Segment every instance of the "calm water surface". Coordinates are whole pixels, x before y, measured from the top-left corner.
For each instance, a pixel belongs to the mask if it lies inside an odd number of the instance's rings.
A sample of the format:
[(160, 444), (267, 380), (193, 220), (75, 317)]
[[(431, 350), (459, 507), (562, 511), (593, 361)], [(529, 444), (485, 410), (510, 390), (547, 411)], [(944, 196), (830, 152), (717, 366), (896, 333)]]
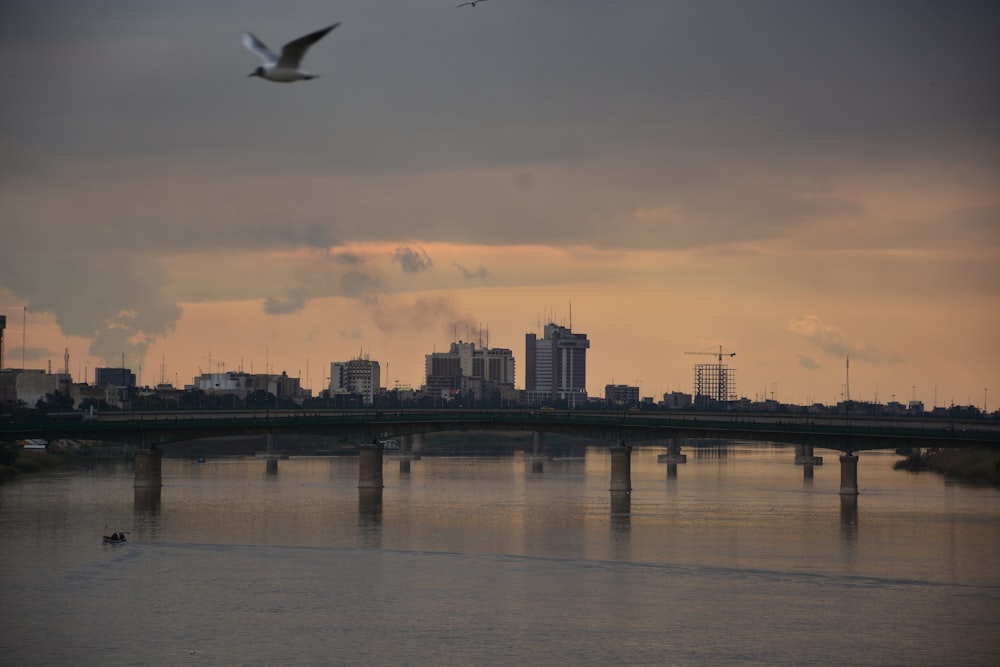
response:
[[(1000, 654), (1000, 491), (945, 482), (940, 476), (893, 471), (894, 454), (861, 454), (857, 503), (840, 498), (837, 454), (823, 451), (827, 461), (809, 479), (789, 448), (734, 443), (728, 447), (686, 451), (689, 460), (673, 475), (655, 458), (663, 449), (636, 449), (632, 456), (633, 494), (627, 507), (611, 501), (609, 450), (591, 447), (581, 458), (545, 462), (544, 473), (535, 473), (519, 454), (509, 457), (428, 457), (412, 463), (409, 474), (387, 456), (381, 501), (359, 493), (357, 458), (297, 458), (281, 461), (277, 474), (266, 474), (263, 460), (235, 458), (195, 462), (165, 458), (159, 503), (135, 496), (129, 466), (108, 464), (95, 470), (29, 477), (0, 488), (0, 664), (156, 664), (673, 665), (993, 665)], [(104, 547), (99, 535), (115, 530), (130, 530), (128, 544)]]

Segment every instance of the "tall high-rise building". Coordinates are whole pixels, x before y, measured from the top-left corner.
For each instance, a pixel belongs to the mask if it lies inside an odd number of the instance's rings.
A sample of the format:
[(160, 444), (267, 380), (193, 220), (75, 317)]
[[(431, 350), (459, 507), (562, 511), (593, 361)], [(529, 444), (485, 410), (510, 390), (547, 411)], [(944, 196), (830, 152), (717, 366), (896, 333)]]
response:
[(540, 341), (534, 333), (526, 333), (525, 372), (525, 400), (530, 405), (564, 401), (572, 408), (583, 405), (587, 401), (586, 380), (586, 351), (591, 346), (586, 334), (573, 333), (571, 329), (550, 323), (544, 327), (544, 336)]
[(372, 405), (374, 394), (381, 388), (380, 367), (379, 362), (363, 358), (359, 358), (344, 362), (331, 362), (329, 391), (331, 395), (338, 393), (354, 393), (362, 396), (365, 404)]

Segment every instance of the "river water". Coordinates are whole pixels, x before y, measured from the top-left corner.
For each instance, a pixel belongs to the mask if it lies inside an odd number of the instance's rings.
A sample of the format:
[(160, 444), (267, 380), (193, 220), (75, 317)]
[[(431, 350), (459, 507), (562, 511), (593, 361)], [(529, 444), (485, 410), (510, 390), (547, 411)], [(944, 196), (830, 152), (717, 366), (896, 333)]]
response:
[[(632, 451), (632, 496), (627, 506), (611, 501), (609, 449), (586, 448), (585, 455), (548, 462), (536, 473), (522, 455), (429, 457), (412, 462), (409, 473), (387, 455), (381, 500), (359, 493), (357, 457), (291, 458), (267, 475), (263, 459), (163, 460), (163, 486), (158, 503), (135, 495), (128, 464), (105, 464), (92, 470), (30, 476), (0, 487), (0, 665), (210, 665), (321, 664), (346, 665), (994, 665), (1000, 652), (1000, 490), (948, 482), (935, 474), (892, 471), (895, 454), (861, 453), (857, 502), (839, 496), (840, 466), (834, 451), (808, 476), (789, 447), (733, 443), (726, 447), (686, 448), (688, 462), (669, 472), (652, 447)], [(101, 533), (129, 530), (128, 544), (101, 545)]]

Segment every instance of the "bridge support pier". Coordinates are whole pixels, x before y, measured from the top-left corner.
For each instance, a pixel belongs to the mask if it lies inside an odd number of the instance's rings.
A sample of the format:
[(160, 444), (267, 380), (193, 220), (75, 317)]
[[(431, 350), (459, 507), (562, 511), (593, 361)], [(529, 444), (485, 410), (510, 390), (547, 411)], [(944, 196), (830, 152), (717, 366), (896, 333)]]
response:
[(259, 458), (265, 458), (266, 475), (276, 475), (278, 472), (278, 460), (281, 458), (288, 458), (287, 455), (283, 455), (279, 449), (275, 445), (275, 435), (269, 432), (265, 436), (265, 449), (262, 451), (258, 451), (254, 454)]
[[(667, 446), (667, 454), (658, 454), (657, 463), (668, 463), (668, 472), (670, 465), (675, 465), (679, 463), (686, 463), (687, 455), (681, 453), (681, 447), (679, 442), (675, 439), (669, 439)], [(676, 474), (676, 467), (673, 472)]]
[(384, 488), (383, 474), (384, 446), (377, 442), (362, 445), (360, 450), (359, 473), (359, 489), (380, 489)]
[(612, 494), (619, 493), (630, 493), (632, 489), (631, 484), (631, 447), (622, 443), (617, 446), (610, 448), (611, 458), (611, 479), (610, 490)]
[(859, 494), (857, 476), (858, 457), (850, 452), (839, 457), (841, 464), (841, 478), (840, 495), (853, 495), (855, 496)]
[(159, 490), (162, 486), (162, 478), (161, 469), (162, 457), (161, 452), (155, 449), (135, 451), (134, 472), (134, 489), (154, 489)]

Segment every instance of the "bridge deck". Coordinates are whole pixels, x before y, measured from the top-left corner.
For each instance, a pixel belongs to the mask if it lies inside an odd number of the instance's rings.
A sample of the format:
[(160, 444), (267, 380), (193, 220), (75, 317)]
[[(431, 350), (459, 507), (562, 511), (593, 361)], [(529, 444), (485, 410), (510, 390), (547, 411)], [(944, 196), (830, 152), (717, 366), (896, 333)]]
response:
[(0, 423), (0, 440), (22, 440), (30, 438), (121, 441), (150, 445), (229, 435), (304, 434), (339, 436), (365, 442), (404, 435), (464, 430), (541, 431), (633, 444), (666, 439), (731, 439), (807, 445), (846, 452), (907, 447), (948, 447), (1000, 449), (1000, 422), (991, 419), (958, 421), (924, 418), (877, 418), (733, 413), (609, 412), (528, 410), (404, 410), (384, 411), (278, 410), (256, 411), (110, 412), (86, 420), (82, 414), (39, 415)]

